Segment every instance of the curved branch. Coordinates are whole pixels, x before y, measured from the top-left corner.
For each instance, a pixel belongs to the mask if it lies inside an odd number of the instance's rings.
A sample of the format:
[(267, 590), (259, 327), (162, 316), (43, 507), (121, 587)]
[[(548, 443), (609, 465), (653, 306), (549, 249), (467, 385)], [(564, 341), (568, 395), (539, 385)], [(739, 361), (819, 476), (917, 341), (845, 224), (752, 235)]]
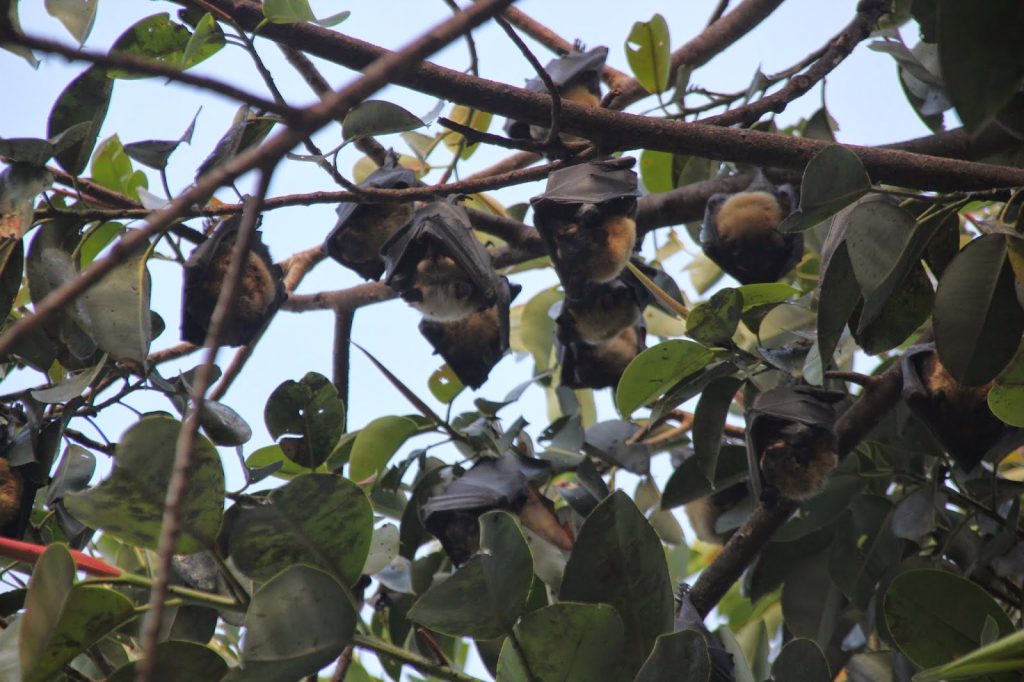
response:
[(802, 96), (846, 59), (857, 45), (871, 34), (872, 29), (885, 10), (880, 4), (859, 10), (853, 20), (830, 41), (824, 53), (805, 73), (794, 76), (781, 89), (754, 102), (706, 119), (701, 119), (702, 123), (725, 126), (741, 123), (747, 125), (756, 121), (764, 114), (770, 112), (781, 113), (788, 104)]

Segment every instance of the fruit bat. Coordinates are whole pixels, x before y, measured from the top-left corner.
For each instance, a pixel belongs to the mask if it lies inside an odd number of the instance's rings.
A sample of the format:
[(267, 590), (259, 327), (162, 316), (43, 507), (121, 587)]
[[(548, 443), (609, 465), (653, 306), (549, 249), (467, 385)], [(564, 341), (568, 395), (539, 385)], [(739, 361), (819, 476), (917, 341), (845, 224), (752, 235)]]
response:
[(635, 326), (640, 319), (643, 305), (636, 289), (619, 278), (608, 283), (589, 285), (582, 296), (566, 296), (559, 316), (556, 321), (560, 341), (566, 344), (578, 341), (591, 345), (600, 345), (618, 336), (625, 328)]
[[(324, 243), (325, 252), (335, 260), (353, 270), (365, 279), (379, 280), (386, 267), (380, 253), (381, 247), (390, 236), (411, 219), (414, 211), (412, 203), (364, 203), (344, 202), (337, 206), (338, 221)], [(357, 186), (364, 188), (405, 189), (418, 184), (415, 172), (398, 166), (398, 155), (389, 150), (384, 164)]]
[[(201, 346), (204, 342), (214, 309), (228, 270), (242, 217), (237, 215), (221, 222), (209, 237), (192, 252), (185, 264), (181, 330), (183, 340)], [(250, 343), (276, 311), (286, 296), (281, 268), (274, 264), (257, 228), (253, 237), (252, 247), (246, 258), (237, 298), (221, 336), (221, 343), (230, 346), (238, 346)]]
[(759, 170), (750, 185), (743, 191), (732, 194), (719, 193), (711, 196), (708, 201), (700, 234), (700, 241), (704, 253), (724, 271), (743, 284), (775, 282), (791, 270), (801, 259), (803, 252), (803, 233), (781, 234), (777, 227), (798, 205), (797, 191), (790, 185), (773, 186)]
[(560, 344), (561, 383), (570, 388), (602, 388), (615, 386), (628, 363), (645, 348), (646, 328), (641, 318), (637, 323), (622, 330), (612, 338), (596, 345), (592, 345), (579, 341)]
[(545, 193), (531, 199), (535, 214), (535, 222), (568, 296), (585, 295), (588, 283), (607, 283), (619, 276), (637, 246), (635, 218), (639, 193), (636, 173), (631, 170), (634, 159), (626, 157), (580, 164), (555, 171), (549, 175)]
[[(805, 500), (819, 493), (838, 462), (833, 426), (836, 418), (834, 404), (845, 397), (845, 393), (809, 386), (787, 385), (757, 393), (746, 412), (746, 446), (754, 494), (768, 504), (777, 496), (794, 500)], [(762, 476), (765, 486), (762, 491)]]
[(479, 516), (490, 510), (501, 509), (518, 514), (524, 525), (563, 549), (571, 549), (571, 537), (557, 522), (551, 502), (537, 493), (536, 484), (544, 482), (550, 477), (550, 468), (544, 463), (509, 452), (499, 458), (480, 458), (465, 474), (449, 483), (442, 492), (427, 499), (420, 511), (423, 526), (439, 540), (454, 564), (462, 565), (479, 549)]
[(910, 347), (902, 357), (903, 388), (902, 395), (911, 411), (926, 425), (943, 447), (963, 470), (969, 472), (990, 454), (1003, 456), (1020, 445), (1024, 439), (1024, 430), (1011, 427), (997, 418), (988, 407), (987, 398), (992, 382), (977, 386), (968, 386), (957, 381), (942, 364), (932, 343)]
[[(577, 49), (562, 57), (554, 59), (546, 65), (545, 69), (561, 98), (581, 104), (595, 106), (601, 105), (601, 74), (608, 52), (608, 47), (600, 46), (585, 52)], [(532, 126), (522, 121), (507, 119), (505, 126), (505, 130), (509, 137), (521, 139), (541, 139), (547, 135), (547, 129), (539, 126)], [(548, 92), (545, 84), (538, 76), (526, 81), (526, 89), (535, 92)]]
[(491, 307), (497, 302), (501, 280), (493, 268), (488, 254), (473, 232), (465, 209), (448, 201), (437, 201), (419, 208), (410, 220), (387, 240), (380, 249), (386, 266), (385, 282), (408, 303), (421, 312), (426, 319), (438, 322), (452, 322)]
[(509, 283), (507, 279), (501, 276), (497, 292), (497, 300), (493, 306), (460, 319), (447, 322), (439, 322), (424, 318), (419, 325), (420, 332), (430, 343), (437, 353), (441, 355), (463, 384), (474, 389), (479, 388), (487, 379), (490, 371), (498, 362), (509, 348), (509, 305), (521, 289), (521, 285)]

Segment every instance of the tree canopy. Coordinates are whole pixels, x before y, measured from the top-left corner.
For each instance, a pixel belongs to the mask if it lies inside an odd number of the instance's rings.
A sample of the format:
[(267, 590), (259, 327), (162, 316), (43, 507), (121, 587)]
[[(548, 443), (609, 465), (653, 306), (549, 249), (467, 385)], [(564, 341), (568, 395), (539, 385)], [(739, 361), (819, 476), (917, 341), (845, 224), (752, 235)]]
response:
[[(596, 44), (584, 27), (546, 26), (508, 0), (444, 1), (448, 14), (435, 26), (408, 21), (401, 2), (322, 14), (305, 0), (168, 0), (140, 18), (120, 18), (97, 0), (46, 0), (47, 18), (12, 0), (0, 4), (0, 45), (19, 74), (8, 107), (17, 107), (40, 60), (73, 64), (33, 135), (0, 118), (0, 563), (0, 680), (503, 680), (1016, 680), (1024, 668), (1024, 548), (1020, 514), (1024, 460), (1024, 163), (1024, 6), (1012, 0), (860, 0), (832, 36), (807, 19), (816, 50), (733, 91), (704, 81), (702, 68), (765, 25), (784, 0), (719, 0), (696, 29), (655, 14), (622, 28), (616, 45)], [(928, 134), (883, 145), (854, 145), (839, 133), (844, 112), (828, 108), (826, 83), (864, 50), (890, 57), (902, 100)], [(364, 41), (359, 19), (399, 24), (414, 37), (397, 50)], [(149, 136), (124, 139), (112, 122), (130, 86)], [(235, 108), (231, 120), (196, 113), (182, 126), (159, 114), (194, 102)], [(492, 81), (483, 35), (521, 68), (518, 76)], [(256, 396), (244, 379), (278, 366), (300, 369)], [(860, 107), (895, 107), (864, 82)], [(290, 348), (270, 351), (267, 339), (285, 328)], [(469, 52), (467, 68), (448, 65), (455, 44)], [(307, 320), (331, 317), (330, 339)], [(806, 117), (784, 115), (821, 95)]]

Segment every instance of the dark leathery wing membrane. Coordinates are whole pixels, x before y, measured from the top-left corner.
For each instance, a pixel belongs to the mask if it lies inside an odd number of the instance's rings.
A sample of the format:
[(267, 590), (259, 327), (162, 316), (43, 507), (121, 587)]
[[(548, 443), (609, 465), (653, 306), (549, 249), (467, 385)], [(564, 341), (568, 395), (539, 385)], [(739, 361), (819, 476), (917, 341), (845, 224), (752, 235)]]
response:
[[(608, 52), (608, 47), (599, 46), (587, 51), (575, 50), (564, 56), (552, 60), (545, 66), (545, 70), (561, 96), (580, 103), (599, 104), (601, 96), (601, 74)], [(527, 139), (531, 138), (531, 127), (528, 123), (509, 118), (503, 128), (511, 138)], [(526, 81), (526, 89), (535, 92), (546, 92), (546, 86), (538, 76)]]
[[(368, 203), (342, 202), (336, 209), (338, 220), (323, 246), (330, 257), (369, 280), (379, 280), (385, 269), (385, 264), (380, 252), (383, 245), (394, 233), (411, 219), (414, 211), (413, 203)], [(418, 181), (414, 172), (399, 165), (398, 155), (390, 149), (384, 163), (357, 186), (366, 189), (404, 189), (418, 185)]]
[[(199, 346), (204, 343), (216, 302), (225, 281), (242, 216), (236, 215), (221, 222), (210, 236), (191, 253), (185, 264), (182, 315), (182, 339)], [(252, 341), (277, 310), (286, 296), (281, 268), (274, 263), (258, 229), (256, 229), (243, 271), (239, 292), (226, 326), (222, 330), (220, 342), (224, 345), (233, 346), (245, 345)]]
[(453, 321), (493, 306), (497, 300), (501, 280), (493, 268), (487, 251), (475, 236), (464, 208), (450, 201), (442, 200), (430, 203), (418, 209), (411, 220), (388, 239), (381, 250), (386, 267), (385, 282), (405, 300), (430, 320), (442, 322)]

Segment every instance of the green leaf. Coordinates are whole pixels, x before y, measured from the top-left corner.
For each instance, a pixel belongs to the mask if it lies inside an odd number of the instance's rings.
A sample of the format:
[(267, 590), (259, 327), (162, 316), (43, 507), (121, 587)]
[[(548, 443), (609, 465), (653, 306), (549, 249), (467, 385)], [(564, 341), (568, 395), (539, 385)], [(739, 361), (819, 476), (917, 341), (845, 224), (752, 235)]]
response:
[(715, 480), (718, 456), (722, 445), (722, 436), (730, 405), (743, 382), (735, 377), (724, 377), (712, 381), (703, 391), (694, 412), (694, 420), (692, 428), (692, 436), (694, 456), (701, 465), (702, 472), (708, 480)]
[(987, 618), (994, 619), (1001, 635), (1008, 635), (1016, 630), (1003, 610), (982, 588), (966, 579), (945, 571), (929, 569), (919, 569), (901, 573), (892, 581), (884, 597), (884, 610), (885, 620), (893, 639), (903, 654), (919, 667), (926, 668), (947, 663), (978, 648), (981, 643), (981, 634)]
[(616, 609), (625, 627), (626, 643), (622, 650), (636, 669), (647, 658), (658, 636), (671, 630), (674, 614), (673, 591), (660, 540), (628, 495), (620, 490), (602, 500), (584, 522), (565, 568), (559, 594), (560, 600), (610, 604)]
[(265, 18), (272, 23), (315, 22), (315, 16), (306, 0), (264, 0), (263, 7), (263, 13)]
[(790, 285), (782, 283), (758, 283), (740, 286), (736, 289), (742, 297), (742, 311), (746, 312), (757, 307), (780, 303), (798, 295), (799, 291)]
[(804, 170), (800, 191), (800, 208), (780, 223), (779, 231), (784, 233), (803, 231), (816, 225), (858, 199), (870, 190), (870, 180), (859, 158), (851, 151), (839, 145), (832, 145), (825, 148), (813, 157)]
[(106, 364), (106, 356), (95, 367), (82, 371), (77, 375), (48, 388), (31, 391), (32, 397), (37, 400), (44, 403), (64, 403), (82, 394), (99, 374)]
[[(78, 493), (69, 493), (64, 500), (69, 512), (85, 524), (103, 530), (124, 541), (155, 550), (158, 544), (163, 515), (164, 501), (175, 457), (176, 445), (181, 422), (164, 416), (147, 416), (125, 431), (117, 445), (117, 454), (110, 476), (94, 488)], [(175, 552), (183, 554), (194, 553), (214, 545), (223, 514), (224, 492), (224, 475), (217, 451), (205, 437), (197, 434), (193, 448), (191, 476), (182, 501), (182, 526)]]
[[(290, 459), (312, 470), (324, 462), (331, 453), (344, 431), (344, 406), (338, 395), (336, 387), (325, 377), (315, 372), (309, 372), (300, 381), (288, 380), (280, 384), (269, 397), (264, 410), (264, 421), (272, 437), (280, 440), (280, 445)], [(293, 437), (282, 437), (292, 433)]]
[(664, 487), (661, 505), (663, 509), (670, 509), (707, 495), (716, 490), (723, 489), (748, 478), (748, 467), (745, 447), (734, 445), (722, 445), (716, 461), (714, 485), (710, 483), (703, 473), (705, 463), (695, 457), (688, 458), (674, 471)]
[(846, 325), (861, 299), (860, 291), (845, 243), (840, 243), (832, 255), (821, 281), (817, 321), (817, 338), (822, 367), (822, 371), (827, 371)]
[(210, 13), (206, 13), (197, 24), (183, 51), (181, 59), (181, 68), (186, 69), (204, 60), (225, 46), (225, 37), (219, 25)]
[[(220, 680), (228, 671), (227, 663), (221, 655), (209, 647), (189, 641), (168, 640), (159, 643), (156, 650), (154, 671), (150, 679), (154, 682), (177, 682), (183, 680)], [(120, 668), (109, 677), (107, 682), (134, 682), (138, 662), (134, 661)]]
[(534, 375), (539, 374), (551, 368), (552, 364), (552, 351), (554, 340), (555, 323), (549, 314), (549, 310), (555, 303), (563, 298), (562, 294), (555, 288), (550, 288), (537, 294), (521, 308), (522, 312), (519, 321), (519, 336), (526, 351), (532, 354), (534, 361)]
[(273, 475), (284, 480), (289, 480), (301, 474), (313, 472), (312, 470), (289, 459), (280, 446), (275, 444), (258, 449), (246, 458), (246, 466), (253, 470), (259, 470), (280, 464), (277, 468), (273, 470)]
[(921, 258), (921, 251), (907, 259), (900, 258), (914, 233), (915, 219), (909, 212), (884, 200), (876, 201), (864, 201), (855, 206), (850, 213), (844, 235), (844, 240), (855, 275), (865, 301), (859, 320), (859, 329), (864, 329), (879, 316), (890, 298), (908, 277)]
[(26, 682), (41, 682), (49, 679), (65, 665), (99, 639), (134, 616), (134, 608), (128, 598), (113, 590), (92, 586), (72, 586), (75, 575), (74, 562), (66, 545), (56, 544), (48, 547), (37, 563), (29, 583), (29, 591), (25, 601), (26, 612), (22, 619), (19, 646), (21, 668)]
[(47, 125), (47, 136), (52, 137), (79, 124), (85, 124), (79, 141), (56, 154), (58, 164), (71, 175), (77, 176), (84, 171), (95, 146), (111, 100), (114, 81), (109, 77), (106, 70), (94, 66), (89, 68), (67, 85), (58, 97), (50, 113)]
[(373, 531), (373, 511), (365, 493), (354, 483), (335, 474), (301, 474), (285, 485), (272, 491), (264, 504), (257, 506), (240, 506), (231, 526), (228, 543), (230, 556), (240, 571), (258, 581), (265, 581), (278, 572), (296, 563), (304, 563), (326, 571), (345, 584), (352, 585), (359, 577), (367, 557)]
[(1016, 0), (991, 0), (978, 6), (952, 0), (939, 0), (937, 17), (938, 49), (941, 71), (947, 92), (966, 128), (975, 133), (989, 122), (1024, 85), (1024, 57), (1015, 45), (1024, 31), (1024, 7)]
[(694, 630), (684, 630), (658, 636), (652, 652), (634, 679), (634, 682), (673, 682), (677, 680), (685, 680), (689, 682), (706, 682), (711, 674), (711, 664), (706, 640), (702, 634)]
[(428, 380), (428, 387), (434, 397), (441, 402), (449, 404), (463, 391), (465, 387), (454, 372), (449, 365), (445, 364), (431, 374)]
[(829, 572), (835, 584), (860, 608), (866, 610), (878, 582), (889, 568), (898, 563), (901, 557), (902, 543), (892, 532), (893, 505), (887, 498), (866, 495), (856, 499), (837, 526), (829, 560)]
[(215, 444), (223, 446), (241, 446), (252, 438), (252, 430), (248, 424), (235, 410), (224, 404), (207, 398), (204, 402), (200, 420), (201, 427), (206, 434)]
[(735, 288), (725, 288), (715, 293), (709, 300), (694, 307), (686, 317), (687, 335), (702, 344), (720, 346), (729, 343), (738, 326), (743, 305), (742, 295)]
[(124, 145), (124, 151), (132, 159), (142, 164), (157, 170), (165, 170), (170, 156), (182, 143), (190, 143), (198, 115), (198, 111), (191, 123), (178, 140), (149, 140), (131, 143)]
[(638, 408), (651, 402), (683, 378), (695, 373), (707, 366), (715, 357), (710, 350), (695, 342), (684, 340), (670, 340), (647, 349), (641, 353), (628, 365), (619, 381), (615, 395), (616, 406), (623, 417), (628, 417)]
[(854, 339), (867, 354), (877, 354), (894, 348), (902, 343), (926, 322), (933, 309), (935, 294), (927, 273), (922, 264), (916, 264), (906, 278), (885, 302), (876, 319), (866, 326), (860, 324), (856, 312), (851, 321)]
[[(204, 45), (193, 49), (189, 63), (183, 60), (184, 54), (190, 43), (192, 35), (186, 27), (172, 21), (167, 13), (161, 13), (142, 19), (122, 33), (111, 48), (112, 53), (129, 55), (184, 69), (192, 67), (215, 53), (223, 46), (223, 42), (218, 43), (214, 40), (207, 40)], [(113, 69), (109, 71), (111, 78), (132, 79), (147, 78), (152, 76), (121, 69)]]
[(356, 628), (357, 616), (341, 585), (329, 575), (309, 566), (299, 565), (284, 569), (256, 591), (245, 619), (246, 636), (243, 643), (241, 657), (242, 671), (235, 670), (227, 679), (250, 682), (269, 682), (288, 679), (299, 679), (317, 672), (334, 660), (351, 641)]
[(533, 562), (527, 542), (515, 518), (504, 511), (492, 511), (480, 516), (480, 543), (482, 552), (474, 556), (448, 579), (433, 586), (417, 600), (408, 613), (408, 618), (433, 630), (452, 635), (465, 635), (480, 639), (492, 639), (508, 633), (525, 610), (534, 575)]
[(86, 330), (100, 349), (109, 354), (113, 361), (131, 360), (141, 365), (145, 363), (152, 337), (150, 302), (151, 284), (147, 263), (149, 252), (148, 244), (135, 255), (119, 263), (80, 297), (87, 316)]
[(674, 161), (675, 155), (670, 152), (643, 149), (640, 156), (639, 169), (644, 187), (652, 194), (667, 192), (676, 188)]
[(1007, 237), (999, 234), (988, 234), (973, 240), (950, 263), (939, 282), (934, 302), (933, 319), (936, 346), (942, 363), (954, 378), (967, 385), (981, 385), (992, 379), (1005, 367), (1016, 352), (1024, 329), (1024, 314), (1015, 294), (1013, 273), (1007, 258)]
[(79, 254), (80, 264), (83, 269), (89, 266), (106, 247), (125, 232), (125, 228), (122, 224), (115, 222), (104, 222), (96, 224), (87, 231), (82, 240), (79, 247)]
[(93, 26), (98, 8), (99, 0), (46, 0), (45, 5), (48, 13), (59, 20), (80, 45), (84, 44)]
[(775, 682), (830, 682), (833, 678), (828, 663), (822, 650), (812, 639), (798, 638), (790, 641), (785, 645), (772, 665), (772, 677)]
[(134, 170), (130, 159), (127, 155), (116, 133), (99, 144), (92, 159), (91, 168), (92, 179), (101, 185), (138, 200), (138, 188), (148, 188), (148, 180), (144, 172)]
[(383, 470), (396, 452), (409, 438), (417, 433), (418, 429), (416, 422), (408, 418), (399, 416), (385, 416), (374, 420), (358, 432), (349, 459), (349, 477), (355, 481), (363, 481)]
[(349, 110), (342, 123), (342, 135), (345, 142), (363, 137), (410, 131), (424, 126), (425, 122), (415, 115), (400, 106), (382, 100), (366, 100)]
[(592, 680), (614, 680), (612, 674), (620, 664), (619, 655), (624, 639), (623, 624), (613, 608), (604, 604), (584, 604), (563, 601), (526, 614), (515, 628), (515, 634), (529, 665), (528, 669), (524, 666), (520, 655), (507, 638), (501, 650), (496, 677), (498, 682), (521, 682), (527, 680), (557, 680), (561, 682), (588, 682)]
[[(481, 132), (486, 132), (489, 128), (493, 117), (492, 113), (468, 107), (464, 105), (455, 104), (448, 117), (452, 121), (464, 125)], [(446, 148), (454, 154), (459, 151), (460, 145), (465, 138), (462, 134), (449, 131), (442, 136)], [(460, 159), (464, 160), (469, 158), (477, 149), (480, 143), (474, 143), (466, 146), (461, 152)]]
[(1017, 353), (1012, 360), (996, 378), (992, 387), (988, 393), (987, 401), (990, 409), (1001, 421), (1016, 427), (1024, 427), (1024, 349), (1018, 349)]
[(1024, 631), (1017, 631), (976, 650), (947, 664), (923, 671), (914, 676), (914, 682), (939, 682), (977, 676), (992, 673), (1011, 671), (1018, 671), (1024, 667)]
[(625, 44), (626, 56), (631, 69), (639, 82), (648, 92), (661, 93), (669, 88), (670, 65), (671, 59), (669, 30), (663, 15), (655, 14), (649, 22), (634, 22)]

